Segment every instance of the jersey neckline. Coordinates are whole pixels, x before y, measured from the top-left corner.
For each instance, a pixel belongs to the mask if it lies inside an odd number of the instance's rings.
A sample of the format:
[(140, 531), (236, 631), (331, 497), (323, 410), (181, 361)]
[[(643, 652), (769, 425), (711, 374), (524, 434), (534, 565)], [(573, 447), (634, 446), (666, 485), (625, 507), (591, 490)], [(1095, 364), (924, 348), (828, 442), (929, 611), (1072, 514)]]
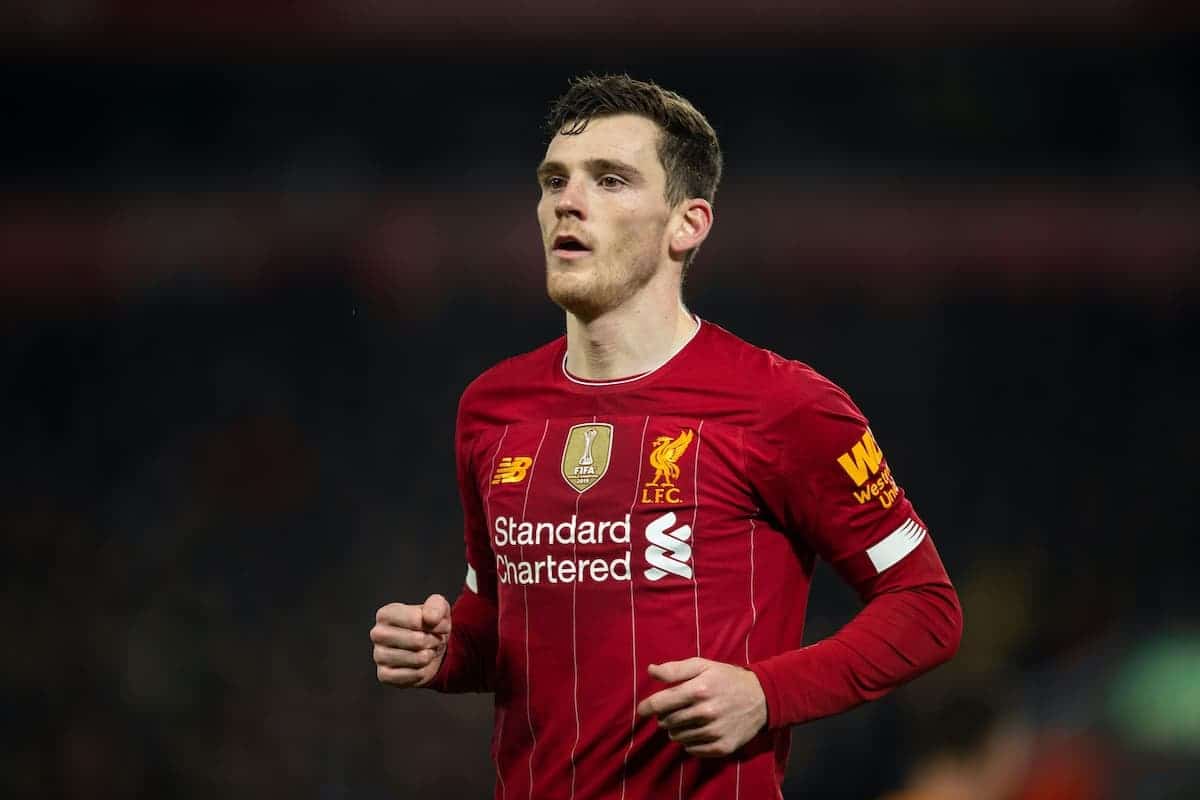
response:
[(682, 342), (660, 363), (647, 371), (630, 376), (604, 381), (589, 380), (571, 374), (567, 367), (567, 357), (566, 342), (564, 337), (564, 352), (558, 361), (559, 367), (558, 372), (569, 384), (582, 390), (591, 389), (619, 389), (625, 387), (633, 388), (637, 384), (662, 372), (669, 366), (673, 365), (695, 340), (706, 325), (699, 316), (692, 314), (697, 325), (690, 335)]

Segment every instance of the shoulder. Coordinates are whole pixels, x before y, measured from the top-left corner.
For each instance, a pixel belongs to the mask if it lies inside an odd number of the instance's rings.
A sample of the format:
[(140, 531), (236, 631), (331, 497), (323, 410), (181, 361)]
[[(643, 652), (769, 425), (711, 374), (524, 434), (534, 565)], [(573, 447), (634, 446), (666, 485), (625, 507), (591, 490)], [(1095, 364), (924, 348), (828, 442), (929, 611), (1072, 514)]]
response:
[(510, 414), (514, 405), (521, 402), (529, 402), (531, 389), (546, 385), (557, 368), (565, 349), (565, 337), (560, 337), (534, 350), (507, 358), (487, 369), (467, 385), (460, 398), (458, 410), (459, 427), (501, 422)]
[(815, 459), (822, 462), (843, 452), (865, 433), (868, 424), (865, 417), (842, 387), (805, 362), (785, 357), (776, 352), (749, 343), (714, 325), (710, 356), (716, 375), (737, 375), (742, 401), (754, 413), (749, 426), (754, 449), (761, 451), (769, 462), (778, 464), (781, 458), (793, 463)]
[(776, 352), (750, 343), (716, 325), (712, 325), (711, 349), (708, 355), (714, 369), (721, 374), (739, 376), (739, 382), (758, 410), (759, 426), (767, 432), (816, 422), (829, 415), (861, 419), (861, 414), (845, 390), (833, 381), (805, 362), (785, 357)]

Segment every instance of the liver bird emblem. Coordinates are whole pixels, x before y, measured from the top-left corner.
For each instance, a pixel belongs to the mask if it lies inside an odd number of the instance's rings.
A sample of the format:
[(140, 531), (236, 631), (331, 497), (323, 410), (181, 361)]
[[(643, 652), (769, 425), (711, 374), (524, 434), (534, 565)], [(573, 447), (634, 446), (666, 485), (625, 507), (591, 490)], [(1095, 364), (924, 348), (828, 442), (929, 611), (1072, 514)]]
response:
[(653, 441), (654, 448), (649, 457), (650, 464), (656, 471), (654, 477), (646, 486), (674, 486), (674, 481), (680, 476), (680, 469), (677, 462), (682, 456), (694, 438), (694, 432), (689, 429), (681, 432), (679, 436), (673, 439), (668, 436), (659, 436)]

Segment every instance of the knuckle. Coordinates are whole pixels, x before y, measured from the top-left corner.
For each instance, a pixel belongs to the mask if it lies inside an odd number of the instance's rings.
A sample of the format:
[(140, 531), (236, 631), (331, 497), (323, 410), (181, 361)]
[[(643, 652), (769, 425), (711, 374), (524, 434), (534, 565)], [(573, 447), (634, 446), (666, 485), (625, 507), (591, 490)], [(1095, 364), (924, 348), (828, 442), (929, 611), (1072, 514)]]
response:
[(379, 681), (390, 686), (401, 687), (405, 687), (411, 684), (411, 680), (409, 676), (409, 671), (401, 668), (393, 668), (380, 665), (377, 670), (377, 676)]

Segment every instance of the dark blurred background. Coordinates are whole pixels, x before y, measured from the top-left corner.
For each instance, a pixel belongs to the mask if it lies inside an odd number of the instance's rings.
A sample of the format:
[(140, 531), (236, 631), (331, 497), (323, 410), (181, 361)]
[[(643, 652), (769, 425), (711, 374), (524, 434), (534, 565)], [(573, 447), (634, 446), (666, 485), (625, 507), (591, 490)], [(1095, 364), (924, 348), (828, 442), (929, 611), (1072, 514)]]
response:
[[(884, 3), (874, 0), (674, 4), (521, 2), (506, 9), (474, 0), (425, 6), (357, 0), (150, 3), (133, 0), (10, 0), (0, 8), (0, 521), (3, 538), (0, 789), (2, 797), (475, 798), (490, 796), (490, 697), (388, 692), (376, 683), (367, 634), (379, 604), (457, 592), (464, 571), (451, 438), (457, 394), (484, 367), (560, 334), (562, 314), (546, 300), (534, 209), (545, 105), (579, 72), (627, 71), (677, 89), (707, 113), (726, 149), (727, 178), (717, 197), (717, 228), (688, 276), (687, 303), (701, 316), (828, 374), (864, 407), (894, 470), (930, 526), (964, 603), (967, 633), (957, 660), (878, 703), (797, 729), (785, 797), (876, 798), (919, 781), (994, 718), (995, 789), (977, 785), (972, 798), (1193, 800), (1200, 795), (1200, 592), (1196, 587), (1200, 373), (1200, 28), (1194, 4), (1076, 0)], [(853, 595), (823, 566), (816, 581), (807, 638), (830, 635), (858, 609)]]

